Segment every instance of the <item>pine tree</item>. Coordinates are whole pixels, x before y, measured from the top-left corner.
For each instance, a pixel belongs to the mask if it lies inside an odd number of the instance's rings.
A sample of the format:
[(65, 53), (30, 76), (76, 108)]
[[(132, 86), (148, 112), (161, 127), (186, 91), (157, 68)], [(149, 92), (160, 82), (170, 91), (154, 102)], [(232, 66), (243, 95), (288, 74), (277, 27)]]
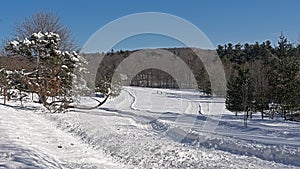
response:
[[(75, 52), (63, 51), (59, 50), (60, 37), (57, 33), (49, 32), (44, 33), (38, 32), (40, 33), (34, 33), (29, 37), (22, 40), (17, 39), (10, 42), (5, 49), (12, 54), (16, 55), (20, 55), (25, 57), (36, 58), (36, 69), (31, 72), (27, 72), (24, 74), (20, 74), (20, 79), (28, 86), (30, 90), (38, 95), (41, 103), (50, 110), (53, 108), (57, 111), (62, 111), (67, 108), (70, 103), (77, 101), (74, 92), (82, 91), (86, 89), (83, 76), (86, 71), (83, 65), (86, 63), (85, 59), (80, 56)], [(56, 101), (49, 102), (50, 96)]]
[(299, 105), (297, 99), (300, 88), (299, 89), (300, 84), (298, 79), (299, 71), (299, 64), (297, 56), (296, 51), (291, 44), (287, 41), (286, 37), (282, 34), (279, 38), (278, 45), (275, 50), (276, 58), (272, 62), (270, 67), (269, 78), (269, 84), (271, 87), (271, 100), (279, 104), (282, 109), (282, 114), (285, 120), (287, 117), (287, 112), (291, 112), (295, 110)]
[(227, 92), (225, 104), (226, 104), (226, 108), (231, 111), (234, 111), (236, 116), (237, 116), (237, 113), (243, 111), (242, 100), (241, 93), (240, 95), (241, 90), (241, 86), (237, 83), (238, 79), (236, 76), (232, 75), (227, 85)]
[(238, 67), (238, 74), (235, 76), (231, 77), (229, 82), (228, 83), (227, 87), (228, 89), (225, 104), (226, 102), (226, 107), (228, 110), (236, 112), (236, 116), (238, 111), (239, 112), (243, 111), (247, 113), (246, 115), (248, 119), (248, 113), (252, 105), (253, 97), (253, 90), (250, 76), (250, 72), (248, 68), (242, 68)]
[(202, 66), (199, 71), (195, 73), (195, 77), (197, 81), (199, 91), (200, 91), (207, 95), (208, 96), (212, 94), (211, 85), (209, 77), (206, 72), (204, 68)]

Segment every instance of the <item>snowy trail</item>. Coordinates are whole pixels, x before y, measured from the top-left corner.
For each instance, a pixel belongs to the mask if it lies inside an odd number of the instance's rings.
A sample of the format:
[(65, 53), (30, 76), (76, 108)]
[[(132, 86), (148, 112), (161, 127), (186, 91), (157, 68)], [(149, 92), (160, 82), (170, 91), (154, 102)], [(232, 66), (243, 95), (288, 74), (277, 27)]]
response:
[(114, 164), (110, 158), (105, 156), (101, 151), (95, 151), (88, 145), (83, 143), (79, 140), (71, 135), (64, 132), (56, 128), (56, 126), (50, 121), (46, 119), (40, 114), (36, 114), (27, 110), (11, 108), (6, 106), (0, 105), (0, 129), (1, 133), (0, 138), (0, 167), (9, 168), (66, 168), (90, 168), (94, 167), (101, 168), (121, 168), (121, 165)]
[[(87, 143), (94, 146), (97, 149), (103, 149), (105, 153), (110, 155), (118, 161), (127, 165), (132, 165), (137, 168), (160, 168), (164, 169), (175, 168), (193, 168), (202, 169), (231, 168), (235, 169), (242, 168), (254, 169), (261, 168), (267, 169), (280, 168), (298, 168), (294, 166), (289, 166), (273, 162), (262, 160), (258, 158), (241, 155), (237, 155), (226, 152), (213, 149), (197, 148), (178, 143), (167, 139), (159, 134), (154, 132), (149, 128), (141, 126), (138, 124), (135, 125), (131, 118), (121, 117), (115, 114), (100, 116), (96, 114), (83, 113), (67, 113), (69, 114), (57, 115), (50, 115), (55, 117), (59, 127), (65, 130), (75, 134)], [(76, 118), (73, 117), (76, 114)]]
[[(273, 134), (265, 135), (266, 131), (262, 131), (262, 135), (258, 135), (252, 131), (253, 132), (247, 130), (259, 130), (254, 127), (250, 127), (246, 128), (242, 125), (233, 125), (221, 119), (220, 123), (222, 127), (217, 129), (215, 132), (211, 133), (210, 137), (204, 142), (199, 143), (199, 146), (203, 146), (209, 148), (216, 148), (220, 150), (227, 151), (232, 153), (245, 155), (254, 156), (267, 160), (280, 162), (284, 159), (285, 163), (290, 164), (300, 165), (297, 159), (300, 158), (300, 137), (287, 140), (286, 138), (279, 135), (274, 135), (273, 130), (269, 131)], [(199, 118), (193, 114), (190, 118), (195, 118), (197, 119), (191, 133), (185, 132), (190, 130), (191, 126), (188, 113), (198, 111), (198, 104), (192, 104), (195, 102), (182, 99), (187, 103), (185, 108), (183, 110), (184, 114), (188, 114), (181, 119), (187, 119), (187, 121), (183, 120), (175, 121), (177, 117), (175, 113), (169, 117), (164, 115), (166, 114), (155, 115), (154, 112), (140, 108), (139, 105), (136, 100), (140, 97), (142, 90), (140, 89), (136, 89), (132, 90), (128, 88), (124, 90), (131, 96), (132, 103), (128, 102), (128, 105), (123, 105), (122, 109), (132, 109), (136, 116), (149, 116), (159, 120), (154, 122), (155, 126), (153, 126), (153, 121), (149, 122), (154, 130), (163, 131), (173, 131), (171, 133), (177, 135), (187, 135), (183, 141), (190, 143), (197, 141), (197, 137), (201, 137), (205, 131), (203, 131), (203, 121), (206, 118), (213, 118), (213, 116), (203, 118)], [(182, 140), (177, 140), (171, 135), (166, 134), (175, 141), (179, 141), (182, 142)], [(232, 134), (232, 126), (235, 126), (237, 130)], [(233, 146), (231, 145), (237, 143), (240, 143)], [(299, 130), (295, 131), (299, 134)], [(137, 121), (137, 118), (132, 118)], [(285, 143), (284, 146), (280, 144)], [(258, 150), (257, 147), (261, 147)]]
[[(179, 104), (175, 104), (170, 101), (166, 101), (165, 96), (161, 97), (150, 98), (151, 93), (148, 91), (146, 95), (147, 95), (147, 97), (144, 101), (144, 99), (136, 99), (139, 98), (146, 98), (142, 96), (137, 96), (142, 94), (139, 92), (135, 92), (136, 90), (131, 91), (129, 87), (127, 89), (122, 90), (128, 93), (123, 95), (126, 95), (121, 97), (123, 98), (126, 97), (127, 101), (126, 103), (121, 106), (117, 105), (116, 107), (124, 110), (128, 110), (129, 108), (132, 110), (143, 111), (141, 112), (159, 113), (166, 112), (179, 113), (183, 112), (183, 114), (192, 114), (196, 115), (199, 111), (199, 109), (198, 104), (194, 102), (187, 99), (180, 99)], [(145, 102), (148, 103), (146, 107), (144, 106)], [(171, 111), (174, 110), (176, 111)]]
[[(0, 146), (0, 168), (12, 164), (17, 167), (17, 162), (24, 161), (20, 165), (26, 166), (25, 161), (33, 166), (40, 165), (36, 168), (121, 168), (156, 168), (167, 169), (172, 168), (176, 169), (187, 168), (207, 169), (226, 168), (238, 169), (242, 168), (255, 169), (291, 168), (295, 169), (299, 168), (300, 149), (297, 143), (299, 139), (299, 123), (282, 123), (263, 121), (263, 125), (259, 121), (255, 121), (247, 128), (243, 128), (239, 119), (232, 118), (229, 114), (224, 116), (219, 123), (219, 127), (203, 142), (199, 142), (199, 138), (208, 135), (200, 128), (208, 117), (214, 120), (215, 116), (197, 115), (199, 97), (195, 94), (191, 94), (187, 91), (174, 91), (161, 89), (162, 92), (156, 92), (157, 89), (146, 89), (126, 87), (119, 97), (110, 100), (98, 109), (87, 111), (72, 110), (63, 114), (45, 114), (38, 110), (35, 114), (32, 110), (18, 109), (0, 105)], [(278, 136), (282, 139), (275, 140), (273, 145), (268, 142), (266, 135), (274, 137)], [(177, 140), (173, 134), (181, 134), (187, 136), (182, 140)], [(290, 136), (288, 143), (295, 143), (290, 145), (280, 145), (286, 141), (283, 136)], [(188, 124), (191, 118), (196, 120), (193, 128)], [(92, 104), (88, 98), (83, 98), (84, 102)], [(258, 141), (251, 140), (251, 135), (256, 136)], [(10, 158), (16, 156), (10, 154), (21, 154), (19, 158)], [(179, 116), (183, 116), (180, 121), (176, 120)], [(275, 127), (278, 125), (284, 126), (281, 128)], [(202, 105), (202, 109), (208, 108)], [(34, 108), (38, 106), (30, 105)]]
[[(250, 120), (248, 129), (244, 127), (242, 119), (229, 119), (224, 118), (216, 120), (220, 120), (218, 129), (213, 133), (225, 136), (235, 137), (241, 139), (255, 141), (259, 141), (270, 144), (274, 144), (279, 143), (284, 141), (286, 145), (291, 145), (295, 146), (300, 147), (300, 133), (298, 129), (299, 124), (294, 127), (290, 124), (286, 126), (288, 131), (283, 131), (281, 125), (278, 133), (276, 126), (281, 124), (275, 123), (277, 124), (266, 123), (264, 128), (261, 128), (261, 124), (257, 124), (251, 121)], [(199, 109), (198, 105), (200, 104), (199, 100), (195, 99), (196, 100), (189, 100), (184, 98), (180, 101), (186, 103), (184, 108), (182, 110), (183, 114), (186, 114), (186, 116), (192, 115), (191, 118), (197, 118), (197, 113)], [(132, 108), (133, 110), (146, 111), (151, 113), (155, 113), (155, 111), (149, 111), (141, 108), (137, 105), (136, 101), (138, 97), (134, 94), (137, 93), (130, 91), (130, 87), (124, 90), (127, 91), (132, 98), (128, 100), (134, 100), (130, 106), (129, 106), (130, 102), (128, 103), (127, 106)], [(195, 122), (195, 126), (193, 129), (200, 132), (202, 131), (202, 125), (203, 120), (200, 118), (197, 119), (201, 119)], [(164, 119), (164, 121), (170, 123), (174, 123), (174, 115), (173, 118), (168, 118), (164, 115), (158, 116), (158, 118)], [(180, 126), (180, 127), (184, 127), (184, 121), (180, 122), (176, 121), (176, 124)], [(205, 105), (201, 102), (203, 110), (212, 105)], [(233, 128), (235, 129), (235, 133), (229, 133), (228, 131)], [(134, 91), (144, 91), (141, 89), (134, 89)], [(291, 139), (287, 139), (286, 136), (290, 136), (289, 135), (293, 137)], [(214, 116), (209, 116), (205, 117), (215, 119)], [(127, 109), (125, 104), (124, 107), (119, 108)], [(205, 115), (208, 112), (203, 111)], [(264, 135), (256, 135), (259, 133)], [(177, 113), (176, 111), (171, 113)], [(299, 136), (295, 138), (294, 136)], [(273, 139), (268, 139), (271, 137)], [(188, 127), (190, 126), (188, 123)]]

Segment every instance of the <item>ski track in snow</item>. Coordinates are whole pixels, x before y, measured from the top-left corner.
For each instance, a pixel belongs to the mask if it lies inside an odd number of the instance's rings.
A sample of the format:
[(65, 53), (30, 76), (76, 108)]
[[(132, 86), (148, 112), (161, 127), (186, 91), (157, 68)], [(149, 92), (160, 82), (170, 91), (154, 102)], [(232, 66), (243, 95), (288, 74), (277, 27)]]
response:
[[(276, 135), (264, 135), (263, 136), (252, 134), (249, 135), (249, 132), (245, 133), (224, 133), (224, 130), (218, 130), (212, 134), (203, 136), (203, 124), (201, 124), (202, 120), (200, 120), (200, 124), (197, 124), (198, 120), (197, 120), (192, 129), (191, 128), (190, 120), (185, 121), (180, 120), (180, 122), (171, 120), (155, 120), (159, 122), (155, 126), (168, 126), (170, 131), (171, 135), (166, 134), (176, 141), (187, 143), (191, 143), (199, 147), (213, 148), (237, 154), (251, 156), (255, 156), (265, 160), (273, 161), (300, 166), (300, 162), (296, 159), (300, 159), (300, 139), (294, 140), (288, 140), (284, 137)], [(186, 114), (190, 114), (192, 112), (198, 112), (197, 104), (191, 104), (194, 102), (187, 101), (188, 104), (183, 112)], [(241, 126), (234, 126), (237, 128), (243, 128), (247, 130), (252, 130), (256, 131), (263, 130), (262, 134), (268, 133), (268, 130), (251, 127), (251, 122), (248, 128)], [(232, 124), (222, 120), (218, 123), (226, 129), (225, 131), (232, 126)], [(125, 90), (136, 100), (136, 96), (131, 91), (130, 93), (130, 88)], [(176, 140), (176, 136), (181, 135), (185, 135), (185, 139)], [(300, 134), (298, 128), (294, 129), (298, 135)], [(204, 142), (201, 137), (206, 137)], [(189, 132), (184, 132), (189, 130), (193, 131)], [(273, 137), (275, 139), (270, 139), (269, 137)], [(280, 143), (285, 143), (284, 145), (280, 145)], [(133, 102), (132, 105), (137, 103)], [(134, 90), (137, 91), (142, 89)], [(175, 138), (172, 136), (175, 135)], [(185, 101), (188, 99), (184, 99)], [(218, 135), (217, 137), (214, 135)]]
[[(101, 113), (97, 111), (91, 112), (83, 112), (85, 121), (83, 125), (80, 121), (76, 121), (69, 122), (69, 118), (60, 119), (59, 126), (64, 129), (70, 132), (75, 133), (88, 143), (94, 145), (99, 148), (105, 147), (105, 152), (109, 154), (125, 164), (130, 164), (142, 168), (149, 168), (153, 167), (166, 168), (252, 168), (298, 168), (294, 166), (288, 166), (270, 161), (265, 161), (251, 155), (240, 153), (245, 151), (239, 148), (235, 151), (229, 151), (230, 153), (218, 150), (227, 150), (220, 146), (227, 138), (221, 138), (221, 141), (214, 138), (209, 139), (201, 145), (197, 145), (197, 141), (194, 145), (177, 143), (172, 140), (172, 135), (167, 137), (162, 132), (166, 131), (165, 127), (170, 127), (165, 122), (160, 119), (163, 115), (156, 115), (155, 112), (149, 111), (149, 107), (144, 106), (147, 110), (140, 109), (137, 104), (137, 99), (134, 94), (135, 90), (128, 93), (128, 89), (120, 95), (119, 101), (115, 101), (107, 104), (102, 109), (107, 112)], [(177, 133), (183, 131), (175, 127), (171, 131)], [(238, 140), (231, 140), (227, 143), (234, 144)], [(173, 116), (172, 112), (165, 112), (169, 116)], [(188, 105), (183, 110), (192, 109)], [(77, 118), (82, 119), (82, 114), (79, 114)], [(86, 114), (91, 116), (87, 121)], [(126, 103), (120, 98), (126, 98)], [(184, 158), (176, 153), (183, 154)], [(149, 117), (149, 113), (155, 114)], [(101, 137), (96, 133), (102, 133)], [(188, 137), (185, 141), (189, 142)], [(154, 146), (159, 148), (152, 149)], [(191, 138), (195, 135), (190, 135)]]
[[(258, 120), (249, 123), (249, 128), (243, 127), (241, 119), (236, 119), (226, 113), (220, 120), (218, 115), (198, 115), (200, 102), (203, 114), (213, 107), (208, 102), (214, 102), (208, 98), (200, 98), (196, 95), (188, 91), (176, 91), (161, 89), (148, 89), (129, 87), (125, 87), (120, 96), (110, 100), (99, 109), (88, 111), (72, 111), (62, 114), (33, 113), (27, 110), (17, 110), (0, 105), (0, 129), (1, 135), (0, 148), (0, 167), (7, 167), (10, 163), (13, 166), (22, 165), (26, 167), (26, 162), (37, 168), (170, 168), (247, 168), (251, 169), (264, 168), (299, 168), (300, 150), (299, 146), (300, 142), (299, 124), (290, 122), (282, 124), (267, 120), (262, 123)], [(202, 127), (207, 118), (214, 120), (219, 120), (219, 127), (212, 133), (207, 133)], [(278, 124), (286, 127), (287, 132), (277, 128)], [(195, 120), (193, 124), (189, 124), (190, 120)], [(59, 144), (63, 148), (57, 148)], [(289, 139), (284, 137), (289, 135)], [(13, 158), (18, 156), (22, 158)], [(18, 160), (22, 159), (23, 163)], [(89, 102), (88, 98), (85, 102)]]

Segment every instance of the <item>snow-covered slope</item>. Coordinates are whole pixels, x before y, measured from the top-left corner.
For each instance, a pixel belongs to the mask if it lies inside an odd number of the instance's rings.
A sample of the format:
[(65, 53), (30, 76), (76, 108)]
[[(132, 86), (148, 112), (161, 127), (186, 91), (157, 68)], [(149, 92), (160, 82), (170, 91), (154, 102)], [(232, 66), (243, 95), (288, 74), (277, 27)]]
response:
[[(8, 106), (0, 105), (0, 167), (32, 166), (36, 168), (163, 168), (278, 168), (300, 168), (300, 124), (295, 122), (286, 122), (279, 119), (275, 120), (261, 120), (255, 116), (249, 123), (247, 129), (243, 124), (242, 117), (236, 117), (230, 112), (224, 110), (224, 99), (203, 97), (194, 91), (186, 91), (129, 87), (124, 87), (120, 96), (110, 100), (99, 109), (88, 111), (72, 110), (63, 114), (51, 114), (43, 112), (39, 106), (32, 103), (24, 103), (29, 107), (21, 109), (17, 106), (18, 103), (10, 102)], [(93, 104), (93, 100), (88, 98), (82, 98), (83, 104)], [(215, 128), (208, 128), (216, 124)], [(202, 114), (198, 114), (200, 109)]]
[[(52, 122), (43, 117), (42, 112), (39, 105), (31, 105), (31, 107), (25, 108), (21, 108), (17, 106), (6, 106), (0, 105), (0, 168), (51, 168), (55, 169), (60, 168), (120, 168), (123, 166), (117, 163), (111, 158), (105, 155), (102, 151), (93, 149), (90, 145), (83, 143), (78, 137), (74, 137), (71, 133), (67, 133), (57, 128), (55, 123)], [(14, 102), (13, 105), (17, 105)]]

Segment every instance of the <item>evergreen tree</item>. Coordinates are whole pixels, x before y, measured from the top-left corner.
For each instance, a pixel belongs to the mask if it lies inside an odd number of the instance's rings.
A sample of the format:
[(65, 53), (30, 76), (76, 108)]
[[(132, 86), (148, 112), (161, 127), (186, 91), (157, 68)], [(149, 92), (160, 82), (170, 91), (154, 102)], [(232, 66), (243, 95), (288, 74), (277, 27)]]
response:
[(242, 100), (241, 93), (240, 95), (241, 90), (241, 86), (237, 83), (238, 79), (236, 76), (232, 75), (227, 85), (227, 92), (225, 104), (226, 104), (226, 108), (231, 111), (234, 111), (236, 116), (237, 116), (237, 113), (243, 111)]
[(238, 67), (238, 73), (236, 76), (232, 77), (231, 78), (227, 86), (228, 89), (225, 104), (226, 102), (226, 107), (228, 110), (236, 112), (236, 116), (238, 111), (239, 112), (243, 111), (247, 113), (247, 119), (248, 117), (248, 113), (252, 105), (253, 97), (253, 90), (250, 76), (250, 72), (248, 68), (242, 68)]
[(211, 91), (211, 85), (209, 77), (206, 72), (204, 68), (205, 67), (201, 67), (199, 71), (195, 73), (195, 77), (197, 81), (199, 91), (200, 91), (207, 95), (211, 95), (212, 94)]
[[(59, 50), (60, 37), (57, 33), (49, 32), (44, 33), (38, 32), (40, 33), (34, 33), (29, 37), (22, 40), (17, 39), (11, 42), (7, 45), (6, 50), (15, 55), (20, 55), (26, 57), (36, 58), (36, 68), (33, 72), (19, 73), (20, 80), (29, 87), (30, 90), (38, 95), (41, 103), (50, 110), (53, 108), (56, 110), (62, 111), (67, 108), (70, 103), (76, 101), (75, 92), (87, 90), (85, 85), (83, 76), (86, 70), (82, 64), (86, 64), (85, 59), (80, 56), (75, 52), (63, 51)], [(49, 102), (50, 97), (54, 98), (55, 101)]]
[(297, 99), (300, 85), (298, 77), (299, 73), (299, 64), (297, 56), (297, 50), (287, 41), (286, 37), (282, 34), (279, 38), (278, 45), (275, 49), (275, 53), (276, 57), (272, 62), (270, 66), (269, 77), (269, 84), (271, 87), (271, 100), (279, 104), (282, 109), (282, 114), (285, 119), (287, 118), (287, 112), (291, 112), (295, 110), (299, 105)]

